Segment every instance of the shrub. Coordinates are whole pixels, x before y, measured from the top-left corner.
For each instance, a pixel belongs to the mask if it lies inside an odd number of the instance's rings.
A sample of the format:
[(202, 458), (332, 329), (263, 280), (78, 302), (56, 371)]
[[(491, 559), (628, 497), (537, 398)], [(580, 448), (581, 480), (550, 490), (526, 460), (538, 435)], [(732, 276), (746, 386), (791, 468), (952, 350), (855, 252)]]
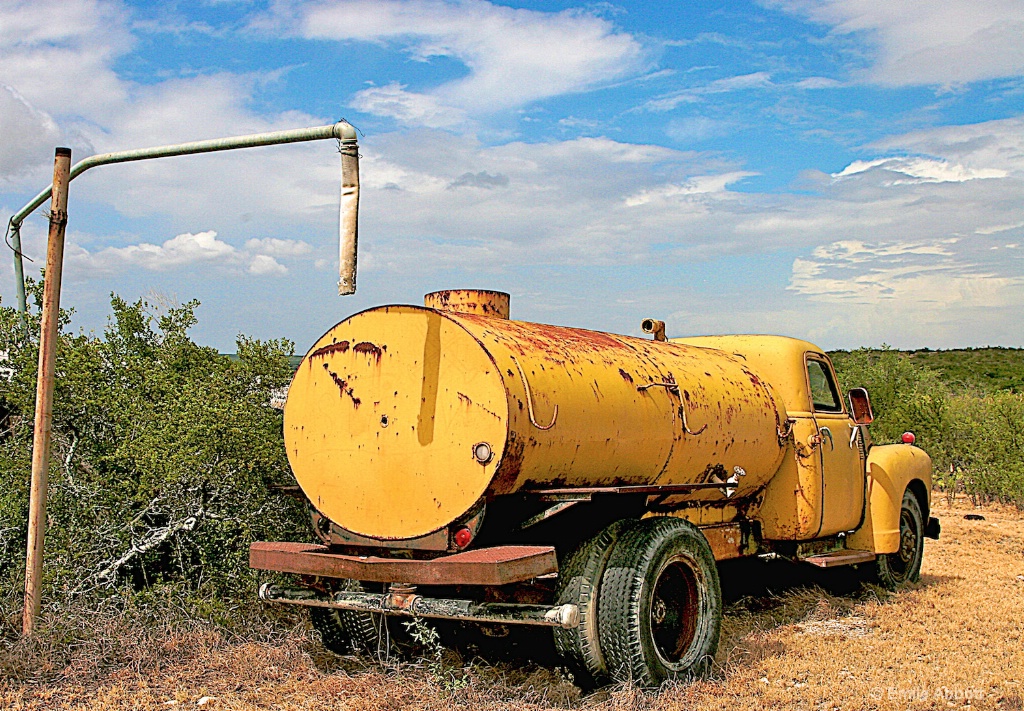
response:
[[(292, 483), (283, 445), (280, 412), (269, 407), (271, 391), (290, 381), (292, 344), (285, 340), (259, 341), (239, 336), (236, 360), (194, 343), (186, 333), (195, 323), (195, 301), (157, 313), (144, 301), (128, 303), (112, 295), (112, 315), (103, 335), (67, 333), (68, 315), (63, 313), (58, 347), (43, 594), (69, 601), (79, 595), (104, 595), (112, 589), (139, 591), (155, 585), (173, 585), (184, 594), (225, 599), (254, 596), (255, 579), (247, 564), (248, 542), (262, 538), (301, 540), (307, 538), (308, 518), (299, 503), (274, 493), (270, 485)], [(23, 572), (34, 405), (40, 284), (33, 284), (36, 306), (24, 330), (14, 309), (0, 306), (0, 350), (7, 351), (12, 378), (0, 380), (0, 413), (5, 414), (0, 442), (0, 575), (5, 587), (20, 588)]]
[(932, 456), (935, 470), (934, 481), (950, 495), (963, 491), (977, 503), (995, 500), (1012, 503), (1024, 510), (1024, 395), (1011, 392), (986, 393), (968, 386), (946, 384), (936, 372), (916, 363), (906, 354), (884, 347), (880, 350), (862, 349), (848, 353), (834, 353), (834, 360), (840, 380), (845, 388), (863, 386), (869, 390), (875, 417), (871, 430), (875, 443), (897, 442), (902, 432), (911, 430), (917, 437), (917, 443)]

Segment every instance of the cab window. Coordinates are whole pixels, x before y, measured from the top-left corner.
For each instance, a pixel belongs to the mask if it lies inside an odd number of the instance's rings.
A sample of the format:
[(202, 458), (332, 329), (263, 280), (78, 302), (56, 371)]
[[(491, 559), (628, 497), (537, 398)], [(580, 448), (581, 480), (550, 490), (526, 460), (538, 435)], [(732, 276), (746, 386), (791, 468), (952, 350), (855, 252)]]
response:
[(843, 408), (837, 387), (831, 374), (831, 370), (822, 361), (807, 359), (808, 378), (813, 409), (818, 412), (842, 412)]

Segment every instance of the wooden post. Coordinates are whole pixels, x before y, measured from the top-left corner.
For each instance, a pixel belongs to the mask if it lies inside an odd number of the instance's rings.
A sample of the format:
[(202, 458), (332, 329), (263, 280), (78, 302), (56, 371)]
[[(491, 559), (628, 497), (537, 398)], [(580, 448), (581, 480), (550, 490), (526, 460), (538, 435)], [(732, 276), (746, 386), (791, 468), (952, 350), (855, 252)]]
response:
[(57, 147), (55, 157), (41, 322), (35, 415), (26, 564), (25, 597), (22, 633), (31, 637), (40, 608), (42, 568), (51, 437), (53, 392), (59, 319), (59, 309), (66, 223), (71, 152), (69, 148)]

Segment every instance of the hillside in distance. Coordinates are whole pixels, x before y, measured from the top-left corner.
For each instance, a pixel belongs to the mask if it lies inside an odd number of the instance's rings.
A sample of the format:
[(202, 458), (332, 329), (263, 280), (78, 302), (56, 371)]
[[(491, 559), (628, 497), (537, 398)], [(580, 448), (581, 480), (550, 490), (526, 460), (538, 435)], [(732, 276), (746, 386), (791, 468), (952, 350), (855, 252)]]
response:
[[(1024, 348), (986, 347), (944, 350), (923, 349), (910, 351), (901, 351), (915, 363), (937, 372), (946, 383), (953, 386), (964, 386), (987, 392), (1008, 391), (1016, 393), (1024, 393)], [(849, 351), (833, 351), (829, 354), (838, 370), (842, 370), (844, 358), (849, 355)]]

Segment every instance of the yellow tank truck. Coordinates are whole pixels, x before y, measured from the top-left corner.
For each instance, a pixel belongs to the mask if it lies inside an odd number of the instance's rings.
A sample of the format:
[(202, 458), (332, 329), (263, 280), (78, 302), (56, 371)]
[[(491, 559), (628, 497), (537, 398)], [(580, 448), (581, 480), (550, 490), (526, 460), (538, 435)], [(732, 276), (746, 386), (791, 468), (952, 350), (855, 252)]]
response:
[(779, 556), (823, 568), (857, 565), (878, 583), (893, 588), (919, 577), (924, 537), (938, 537), (938, 520), (930, 518), (931, 460), (906, 434), (904, 444), (873, 446), (867, 429), (872, 417), (867, 391), (856, 387), (843, 397), (827, 354), (811, 343), (777, 336), (722, 336), (666, 340), (663, 323), (649, 318), (641, 325), (653, 340), (511, 320), (507, 293), (457, 289), (428, 294), (424, 307), (391, 304), (355, 314), (330, 329), (305, 355), (287, 392), (283, 436), (296, 481), (310, 504), (318, 544), (258, 542), (249, 551), (252, 568), (301, 575), (294, 587), (266, 584), (259, 590), (262, 600), (310, 606), (313, 620), (329, 647), (342, 652), (357, 644), (375, 650), (389, 620), (414, 617), (456, 620), (493, 626), (538, 625), (553, 628), (557, 650), (584, 686), (628, 678), (646, 687), (706, 672), (718, 644), (723, 604), (716, 561), (747, 556)]

